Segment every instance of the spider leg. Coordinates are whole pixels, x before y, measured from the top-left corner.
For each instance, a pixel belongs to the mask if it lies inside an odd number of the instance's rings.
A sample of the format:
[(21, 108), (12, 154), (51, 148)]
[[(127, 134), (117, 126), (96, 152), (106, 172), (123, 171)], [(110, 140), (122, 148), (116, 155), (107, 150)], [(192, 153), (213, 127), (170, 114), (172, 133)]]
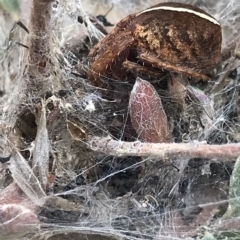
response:
[(88, 78), (93, 85), (99, 87), (105, 88), (109, 88), (108, 83), (108, 79), (114, 77), (118, 79), (124, 80), (125, 73), (122, 64), (124, 60), (128, 57), (130, 49), (131, 49), (135, 42), (130, 31), (123, 31), (118, 33), (115, 37), (113, 41), (109, 41), (99, 55), (95, 59), (92, 64), (88, 72)]
[(156, 78), (160, 78), (164, 75), (166, 74), (161, 71), (157, 71), (150, 67), (141, 65), (134, 62), (128, 61), (130, 60), (125, 60), (123, 63), (124, 68), (125, 68), (129, 71), (133, 73), (137, 76), (141, 76), (142, 74)]
[(198, 79), (201, 79), (209, 82), (210, 78), (203, 74), (197, 72), (193, 69), (180, 66), (176, 65), (177, 66), (172, 65), (169, 63), (163, 62), (153, 54), (149, 53), (141, 53), (139, 57), (142, 61), (153, 65), (161, 69), (163, 69), (178, 73), (179, 73), (186, 76), (191, 77)]

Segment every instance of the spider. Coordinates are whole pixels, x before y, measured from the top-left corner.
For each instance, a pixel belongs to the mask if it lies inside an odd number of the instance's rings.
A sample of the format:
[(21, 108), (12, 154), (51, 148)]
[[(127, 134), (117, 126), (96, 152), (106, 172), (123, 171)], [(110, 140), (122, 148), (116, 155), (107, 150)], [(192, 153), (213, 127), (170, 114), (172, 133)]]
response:
[(89, 54), (89, 58), (91, 65), (88, 74), (88, 78), (94, 86), (105, 88), (109, 87), (109, 79), (124, 81), (129, 79), (129, 76), (137, 76), (143, 74), (156, 77), (161, 75), (162, 71), (168, 71), (196, 79), (200, 79), (208, 81), (209, 77), (204, 74), (215, 67), (221, 61), (221, 46), (222, 40), (221, 27), (219, 22), (209, 14), (197, 7), (184, 3), (168, 2), (158, 4), (138, 13), (131, 14), (119, 22), (110, 34), (108, 35), (93, 48)]

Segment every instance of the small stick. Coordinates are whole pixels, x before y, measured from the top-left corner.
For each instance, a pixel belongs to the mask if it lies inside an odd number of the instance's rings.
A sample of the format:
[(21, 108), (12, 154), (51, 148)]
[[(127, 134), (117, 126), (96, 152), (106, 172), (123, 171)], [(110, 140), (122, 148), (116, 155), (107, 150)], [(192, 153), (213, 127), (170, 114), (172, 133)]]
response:
[(240, 156), (240, 143), (217, 145), (210, 145), (195, 141), (191, 143), (183, 144), (185, 143), (144, 143), (139, 141), (131, 142), (127, 142), (114, 140), (110, 137), (93, 137), (87, 142), (92, 150), (104, 153), (104, 154), (118, 157), (135, 156), (146, 157), (150, 157), (154, 159), (167, 161), (171, 159), (196, 158), (202, 158), (232, 160), (236, 160), (237, 157)]
[[(44, 82), (42, 78), (44, 76), (48, 76), (51, 71), (51, 67), (49, 67), (49, 58), (50, 48), (51, 32), (52, 34), (51, 27), (51, 10), (50, 3), (54, 0), (33, 0), (32, 3), (30, 21), (30, 35), (29, 58), (28, 56), (29, 64), (28, 73), (30, 77), (30, 82), (33, 81), (32, 85), (36, 84), (37, 90)], [(41, 81), (40, 85), (37, 84)]]

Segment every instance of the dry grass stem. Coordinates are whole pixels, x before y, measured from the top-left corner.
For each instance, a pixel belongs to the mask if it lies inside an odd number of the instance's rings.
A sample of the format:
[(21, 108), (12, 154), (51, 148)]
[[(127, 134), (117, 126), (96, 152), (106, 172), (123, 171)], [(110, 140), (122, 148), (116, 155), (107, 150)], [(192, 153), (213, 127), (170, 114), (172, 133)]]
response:
[(134, 156), (145, 157), (150, 157), (155, 158), (159, 160), (168, 160), (172, 158), (178, 158), (176, 159), (186, 158), (207, 158), (211, 159), (213, 158), (225, 160), (229, 160), (230, 159), (235, 160), (240, 154), (240, 143), (233, 144), (213, 145), (206, 144), (196, 141), (187, 144), (181, 143), (145, 143), (137, 141), (133, 142), (127, 142), (114, 140), (109, 137), (104, 138), (100, 137), (94, 137), (87, 142), (92, 150), (101, 152), (111, 156), (120, 157)]

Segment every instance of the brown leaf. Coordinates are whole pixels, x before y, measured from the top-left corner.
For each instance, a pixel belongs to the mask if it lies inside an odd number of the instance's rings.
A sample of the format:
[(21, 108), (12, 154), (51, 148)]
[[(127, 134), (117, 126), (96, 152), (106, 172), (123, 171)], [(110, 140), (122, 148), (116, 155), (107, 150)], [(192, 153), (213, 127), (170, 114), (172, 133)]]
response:
[(72, 138), (76, 141), (83, 141), (87, 140), (87, 135), (86, 131), (85, 131), (80, 123), (74, 123), (68, 120), (67, 121), (67, 125), (68, 131)]
[[(16, 234), (27, 233), (36, 228), (39, 223), (38, 217), (37, 216), (34, 212), (20, 204), (5, 204), (0, 206), (0, 220), (1, 218), (0, 225), (0, 237), (6, 235)], [(17, 239), (19, 238), (14, 238)]]
[(181, 77), (180, 75), (176, 76), (172, 75), (172, 79), (168, 81), (169, 94), (170, 94), (171, 99), (175, 100), (178, 104), (181, 110), (184, 110), (186, 105), (185, 101), (187, 94), (187, 89), (181, 81)]
[(15, 183), (11, 183), (11, 184), (7, 186), (4, 190), (0, 191), (0, 239), (20, 239), (21, 235), (32, 231), (38, 226), (39, 220), (36, 213), (38, 208), (24, 193)]
[(157, 143), (158, 142), (169, 142), (170, 137), (167, 119), (165, 112), (162, 105), (161, 100), (157, 92), (152, 85), (148, 82), (139, 78), (137, 78), (134, 86), (130, 96), (129, 107), (130, 111), (130, 115), (133, 127), (141, 139), (147, 142)]

